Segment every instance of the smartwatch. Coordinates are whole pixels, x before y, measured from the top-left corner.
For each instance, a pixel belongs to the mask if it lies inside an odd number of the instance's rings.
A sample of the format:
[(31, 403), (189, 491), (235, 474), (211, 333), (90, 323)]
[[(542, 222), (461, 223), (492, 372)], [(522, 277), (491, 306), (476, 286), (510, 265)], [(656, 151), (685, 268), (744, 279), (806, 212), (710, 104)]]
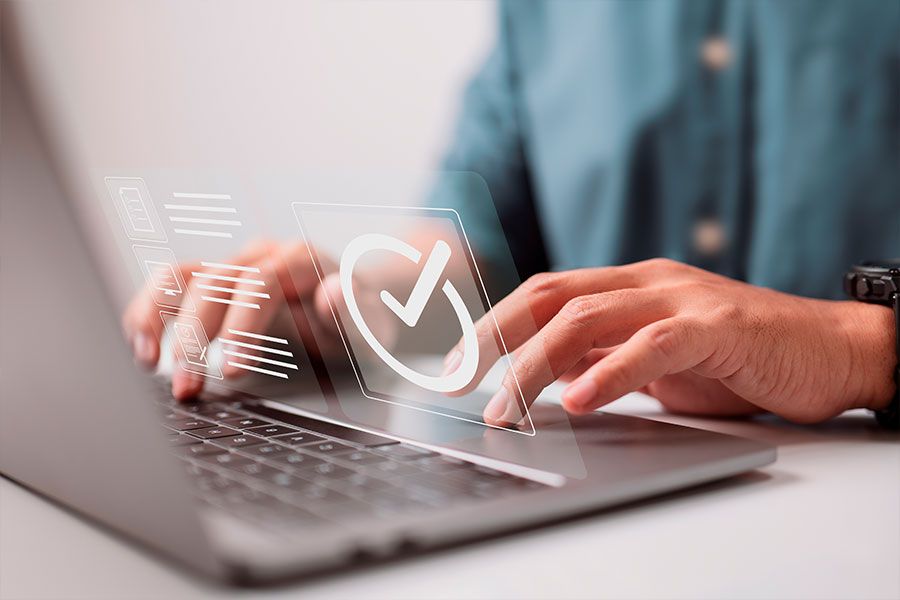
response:
[[(844, 291), (852, 298), (858, 301), (879, 304), (892, 308), (895, 318), (896, 338), (896, 355), (900, 361), (900, 259), (877, 261), (866, 261), (853, 266), (844, 276)], [(874, 411), (878, 423), (889, 429), (900, 430), (900, 362), (893, 372), (896, 388), (894, 396), (888, 407), (882, 410)]]

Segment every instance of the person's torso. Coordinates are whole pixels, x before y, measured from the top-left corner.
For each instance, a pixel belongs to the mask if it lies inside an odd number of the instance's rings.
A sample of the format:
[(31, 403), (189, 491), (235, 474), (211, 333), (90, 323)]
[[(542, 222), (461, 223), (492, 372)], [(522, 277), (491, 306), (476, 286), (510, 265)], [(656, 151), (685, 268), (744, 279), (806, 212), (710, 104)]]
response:
[(900, 255), (900, 3), (880, 0), (851, 2), (845, 0), (629, 2), (556, 3), (511, 2), (505, 8), (525, 149), (551, 262), (556, 269), (629, 262), (664, 255), (759, 284), (812, 296), (839, 297), (841, 272), (855, 260)]

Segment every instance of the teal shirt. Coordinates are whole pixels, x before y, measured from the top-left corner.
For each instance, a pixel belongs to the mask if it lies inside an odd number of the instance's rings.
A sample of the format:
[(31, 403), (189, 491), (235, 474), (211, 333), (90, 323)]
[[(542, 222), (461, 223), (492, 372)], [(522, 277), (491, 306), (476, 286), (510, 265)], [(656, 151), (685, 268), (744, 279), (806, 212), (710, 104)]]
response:
[[(543, 2), (501, 2), (497, 45), (466, 90), (458, 123), (443, 166), (446, 171), (474, 171), (485, 179), (505, 231), (505, 241), (480, 218), (482, 195), (442, 193), (431, 201), (458, 209), (477, 249), (488, 262), (508, 242), (523, 276), (539, 270), (622, 264), (662, 255), (761, 285), (813, 297), (841, 297), (841, 274), (858, 259), (900, 257), (900, 0), (783, 0)], [(702, 49), (710, 38), (725, 40), (728, 61), (717, 69), (702, 59)], [(723, 244), (697, 244), (697, 223), (719, 223)]]

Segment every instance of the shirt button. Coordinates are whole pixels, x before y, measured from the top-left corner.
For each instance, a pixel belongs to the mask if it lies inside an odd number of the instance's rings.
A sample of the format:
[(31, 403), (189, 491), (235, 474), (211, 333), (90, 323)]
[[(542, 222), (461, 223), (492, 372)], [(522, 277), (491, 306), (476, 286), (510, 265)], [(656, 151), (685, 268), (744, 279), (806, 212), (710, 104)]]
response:
[(715, 71), (719, 71), (724, 69), (730, 64), (732, 57), (731, 49), (726, 39), (719, 37), (710, 37), (702, 44), (700, 53), (702, 61), (707, 67)]
[(718, 254), (724, 249), (726, 242), (726, 237), (724, 229), (722, 225), (718, 220), (712, 219), (703, 219), (696, 223), (693, 230), (693, 242), (695, 251), (702, 256), (713, 256)]

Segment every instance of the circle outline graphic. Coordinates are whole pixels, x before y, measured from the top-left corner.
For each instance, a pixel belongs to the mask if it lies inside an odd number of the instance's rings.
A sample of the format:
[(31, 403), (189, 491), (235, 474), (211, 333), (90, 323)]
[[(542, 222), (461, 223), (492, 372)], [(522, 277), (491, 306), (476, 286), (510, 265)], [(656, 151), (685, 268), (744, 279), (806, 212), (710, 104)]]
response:
[(417, 264), (421, 261), (422, 253), (407, 243), (394, 237), (378, 233), (369, 233), (355, 237), (345, 248), (340, 259), (339, 274), (341, 290), (349, 314), (365, 341), (382, 361), (404, 379), (422, 388), (439, 393), (450, 393), (459, 391), (471, 382), (477, 370), (479, 350), (475, 325), (461, 296), (449, 280), (444, 281), (441, 290), (450, 303), (462, 328), (463, 348), (463, 358), (456, 371), (440, 376), (431, 376), (412, 369), (393, 356), (380, 342), (366, 323), (353, 293), (353, 272), (359, 259), (370, 251), (385, 250), (398, 254)]

